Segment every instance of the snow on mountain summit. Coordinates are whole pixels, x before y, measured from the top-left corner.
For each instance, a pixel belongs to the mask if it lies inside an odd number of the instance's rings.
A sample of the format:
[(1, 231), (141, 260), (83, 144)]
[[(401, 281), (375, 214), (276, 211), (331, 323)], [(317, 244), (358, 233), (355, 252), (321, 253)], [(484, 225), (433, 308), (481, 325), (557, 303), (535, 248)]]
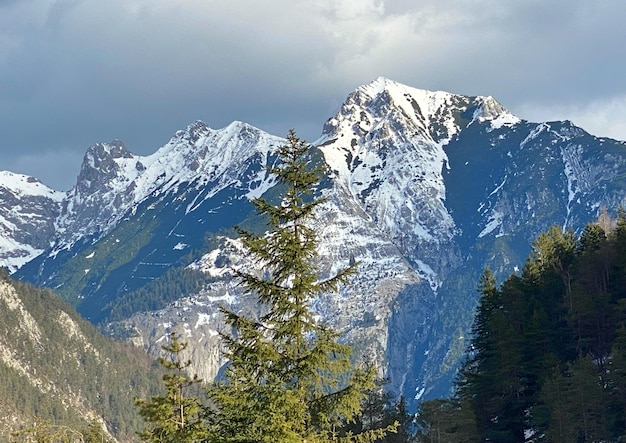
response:
[[(482, 96), (472, 97), (441, 91), (432, 91), (411, 87), (383, 77), (380, 77), (370, 83), (359, 87), (348, 98), (347, 104), (351, 101), (355, 104), (369, 103), (373, 108), (384, 112), (388, 118), (395, 118), (394, 112), (400, 112), (414, 123), (423, 136), (432, 138), (436, 142), (446, 144), (460, 129), (458, 125), (459, 114), (471, 108), (474, 108), (473, 120), (490, 121), (497, 127), (507, 124), (512, 125), (522, 121), (512, 114), (491, 96)], [(333, 118), (327, 122), (327, 127), (332, 127), (335, 122)], [(367, 125), (361, 125), (362, 130)]]
[(458, 131), (459, 114), (471, 105), (468, 98), (443, 92), (433, 92), (412, 88), (381, 77), (369, 84), (358, 88), (350, 94), (339, 112), (325, 124), (322, 138), (318, 142), (327, 162), (338, 178), (383, 231), (395, 238), (421, 238), (424, 242), (436, 242), (454, 237), (454, 221), (444, 206), (445, 192), (442, 170), (447, 167), (447, 156), (443, 148)]
[(0, 171), (0, 187), (10, 191), (17, 196), (38, 196), (50, 198), (52, 200), (60, 202), (66, 194), (64, 192), (56, 191), (50, 188), (37, 179), (33, 177), (8, 171)]

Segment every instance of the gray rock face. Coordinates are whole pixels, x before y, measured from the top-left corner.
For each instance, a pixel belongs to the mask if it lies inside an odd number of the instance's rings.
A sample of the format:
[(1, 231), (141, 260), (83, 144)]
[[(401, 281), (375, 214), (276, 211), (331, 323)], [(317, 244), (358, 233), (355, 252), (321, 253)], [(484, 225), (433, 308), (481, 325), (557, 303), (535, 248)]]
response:
[(89, 148), (85, 154), (76, 185), (68, 192), (68, 196), (63, 202), (63, 208), (57, 223), (58, 234), (57, 243), (72, 242), (89, 235), (97, 234), (106, 229), (109, 222), (114, 220), (120, 209), (126, 208), (135, 195), (127, 188), (133, 176), (128, 174), (129, 165), (140, 164), (137, 157), (130, 153), (121, 141), (114, 141), (110, 143), (99, 143)]

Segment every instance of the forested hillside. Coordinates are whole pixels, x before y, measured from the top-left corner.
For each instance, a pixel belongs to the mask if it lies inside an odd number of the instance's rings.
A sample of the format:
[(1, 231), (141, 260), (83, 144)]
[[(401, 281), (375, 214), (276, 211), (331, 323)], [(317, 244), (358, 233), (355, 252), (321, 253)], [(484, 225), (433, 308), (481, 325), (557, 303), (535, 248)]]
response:
[(521, 273), (512, 274), (499, 287), (489, 269), (485, 272), (480, 283), (481, 296), (474, 323), (472, 344), (456, 382), (456, 395), (452, 398), (422, 403), (419, 417), (422, 441), (433, 442), (521, 442), (525, 441), (554, 442), (622, 441), (626, 433), (626, 215), (622, 209), (614, 226), (605, 217), (601, 222), (588, 225), (579, 237), (555, 227), (540, 235), (534, 243), (532, 253)]
[[(161, 373), (145, 353), (129, 344), (116, 343), (99, 334), (92, 325), (80, 318), (76, 312), (51, 291), (12, 280), (5, 271), (0, 270), (0, 381), (0, 441), (9, 441), (11, 431), (36, 428), (40, 431), (46, 427), (50, 433), (57, 429), (87, 430), (90, 425), (102, 431), (102, 436), (123, 441), (133, 436), (142, 422), (133, 403), (133, 399), (157, 391)], [(15, 441), (29, 441), (25, 433)]]

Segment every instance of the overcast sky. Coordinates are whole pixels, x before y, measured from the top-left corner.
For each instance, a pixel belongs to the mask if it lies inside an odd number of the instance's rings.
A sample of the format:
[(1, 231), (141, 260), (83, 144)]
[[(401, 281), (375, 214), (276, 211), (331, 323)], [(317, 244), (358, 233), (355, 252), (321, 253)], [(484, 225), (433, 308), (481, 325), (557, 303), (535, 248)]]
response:
[(381, 76), (419, 88), (471, 95), (491, 95), (520, 118), (535, 121), (570, 119), (593, 134), (626, 140), (626, 0), (124, 0), (0, 0), (0, 169), (36, 176), (52, 188), (65, 191), (74, 185), (85, 150), (97, 142), (121, 139), (134, 154), (148, 155), (166, 143), (176, 131), (199, 119), (218, 129), (235, 120), (245, 121), (275, 135), (285, 135), (290, 127), (311, 142), (319, 136), (325, 120), (334, 115), (350, 91)]

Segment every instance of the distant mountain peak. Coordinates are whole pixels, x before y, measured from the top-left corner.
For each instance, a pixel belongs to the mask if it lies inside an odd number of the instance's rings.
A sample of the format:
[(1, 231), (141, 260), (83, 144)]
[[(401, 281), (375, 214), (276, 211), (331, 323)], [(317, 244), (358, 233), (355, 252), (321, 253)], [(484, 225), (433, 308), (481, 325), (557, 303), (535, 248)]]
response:
[(76, 185), (78, 192), (83, 193), (90, 193), (96, 191), (102, 184), (107, 182), (120, 173), (119, 159), (131, 159), (135, 157), (128, 150), (122, 141), (118, 140), (114, 140), (109, 143), (98, 143), (90, 147), (85, 154)]
[(99, 157), (106, 156), (110, 156), (115, 158), (126, 157), (130, 154), (125, 145), (121, 140), (116, 139), (108, 143), (97, 143), (89, 148), (86, 153), (85, 157), (90, 157), (94, 156)]
[(196, 120), (196, 121), (189, 125), (188, 125), (186, 129), (177, 131), (175, 138), (184, 140), (188, 140), (194, 143), (207, 135), (211, 130), (207, 124), (200, 120)]
[(484, 97), (482, 96), (476, 97), (478, 105), (475, 110), (473, 116), (473, 121), (491, 121), (491, 126), (494, 128), (498, 128), (504, 125), (512, 126), (521, 122), (521, 119), (515, 116), (491, 96)]
[(431, 134), (435, 142), (447, 142), (459, 129), (453, 121), (456, 114), (474, 107), (473, 120), (492, 121), (494, 127), (517, 124), (521, 121), (491, 96), (468, 96), (442, 91), (433, 91), (415, 88), (383, 77), (379, 77), (373, 81), (357, 88), (348, 98), (345, 104), (364, 105), (379, 112), (388, 109), (393, 112), (398, 110), (417, 125), (428, 131), (433, 126), (445, 126), (449, 130), (444, 133), (448, 137), (438, 137), (438, 134)]

